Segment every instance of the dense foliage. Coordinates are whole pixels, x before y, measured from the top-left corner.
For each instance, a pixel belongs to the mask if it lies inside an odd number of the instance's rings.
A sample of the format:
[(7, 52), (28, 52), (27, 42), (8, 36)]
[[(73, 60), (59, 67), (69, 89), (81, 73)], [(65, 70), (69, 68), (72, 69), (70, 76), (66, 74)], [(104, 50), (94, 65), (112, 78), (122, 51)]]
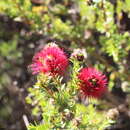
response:
[[(80, 128), (86, 127), (86, 123), (88, 129), (104, 129), (109, 125), (122, 129), (130, 129), (129, 120), (130, 122), (130, 116), (129, 111), (130, 103), (130, 64), (129, 60), (130, 56), (130, 24), (129, 26), (130, 18), (130, 0), (77, 0), (9, 0), (0, 0), (0, 68), (0, 104), (0, 128), (21, 130), (26, 129), (25, 125), (28, 126), (28, 124), (25, 120), (25, 116), (30, 124), (28, 128), (34, 130), (48, 129), (53, 128), (57, 129), (62, 127), (68, 129), (72, 128), (77, 129), (70, 120), (80, 124)], [(73, 51), (73, 50), (78, 48), (83, 49), (87, 52), (87, 58), (79, 62), (81, 62), (80, 66), (76, 66), (78, 62), (71, 61), (69, 71), (70, 69), (72, 74), (67, 74), (66, 78), (62, 80), (62, 77), (56, 77), (53, 81), (44, 75), (36, 76), (32, 77), (28, 67), (31, 63), (32, 58), (35, 53), (42, 48), (49, 42), (56, 42), (66, 53), (69, 58)], [(84, 67), (85, 66), (94, 67), (104, 73), (108, 79), (108, 91), (104, 97), (98, 102), (86, 105), (84, 100), (77, 104), (78, 101), (74, 100), (74, 107), (71, 108), (72, 104), (71, 99), (75, 98), (70, 96), (72, 95), (66, 91), (73, 91), (71, 90), (66, 90), (69, 86), (73, 86), (75, 91), (77, 91), (75, 88), (77, 85), (76, 75), (80, 67)], [(38, 84), (40, 80), (48, 86), (56, 86), (64, 92), (63, 97), (66, 99), (62, 99), (62, 93), (55, 95), (61, 101), (53, 103), (53, 99), (49, 98), (44, 89)], [(69, 118), (66, 125), (63, 122), (63, 116), (59, 111), (58, 106), (65, 108), (64, 112), (65, 120)], [(82, 114), (83, 118), (81, 119), (73, 120), (73, 113), (77, 116), (81, 114), (79, 112), (87, 113), (89, 115)], [(115, 123), (109, 118), (105, 116), (108, 111), (109, 117), (113, 118), (111, 115), (116, 113)], [(44, 121), (49, 121), (47, 125), (45, 126)], [(48, 116), (55, 117), (53, 121)], [(66, 101), (68, 106), (63, 106), (66, 105), (63, 101)], [(71, 114), (67, 117), (66, 113)], [(55, 123), (50, 125), (50, 122)], [(112, 107), (114, 110), (110, 111)], [(30, 103), (29, 106), (26, 102)], [(94, 107), (95, 103), (97, 107)]]

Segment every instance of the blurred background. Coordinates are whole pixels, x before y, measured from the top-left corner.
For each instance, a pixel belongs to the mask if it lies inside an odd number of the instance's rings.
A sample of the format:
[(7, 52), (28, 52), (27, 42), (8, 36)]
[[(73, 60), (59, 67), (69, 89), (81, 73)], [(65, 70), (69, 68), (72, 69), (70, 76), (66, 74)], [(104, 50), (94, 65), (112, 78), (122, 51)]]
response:
[(93, 66), (99, 69), (107, 75), (109, 81), (108, 86), (109, 94), (104, 98), (105, 106), (100, 108), (108, 111), (114, 108), (118, 110), (119, 114), (115, 124), (108, 128), (110, 130), (130, 130), (130, 60), (130, 0), (1, 0), (0, 3), (0, 130), (26, 130), (25, 118), (29, 121), (30, 124), (40, 120), (40, 116), (33, 116), (31, 110), (32, 106), (26, 103), (26, 97), (28, 94), (28, 88), (33, 86), (35, 79), (32, 75), (27, 65), (31, 64), (33, 55), (45, 45), (50, 42), (56, 42), (59, 46), (65, 50), (68, 55), (76, 48), (82, 48), (86, 49), (88, 57), (86, 61), (87, 66)]

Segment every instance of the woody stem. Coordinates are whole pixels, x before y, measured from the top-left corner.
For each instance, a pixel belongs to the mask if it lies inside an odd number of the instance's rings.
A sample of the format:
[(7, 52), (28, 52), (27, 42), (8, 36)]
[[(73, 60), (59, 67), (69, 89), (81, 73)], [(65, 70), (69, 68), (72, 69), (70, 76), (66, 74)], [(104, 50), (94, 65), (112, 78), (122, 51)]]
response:
[(50, 89), (46, 87), (42, 84), (41, 86), (44, 88), (51, 98), (52, 97), (54, 100), (55, 98), (53, 95), (52, 91)]

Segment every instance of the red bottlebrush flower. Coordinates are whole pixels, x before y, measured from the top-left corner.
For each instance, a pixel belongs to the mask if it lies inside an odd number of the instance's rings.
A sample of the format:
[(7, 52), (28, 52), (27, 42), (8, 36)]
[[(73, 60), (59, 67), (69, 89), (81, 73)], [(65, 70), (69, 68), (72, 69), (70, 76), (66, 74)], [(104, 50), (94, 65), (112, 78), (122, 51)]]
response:
[(80, 81), (80, 89), (84, 96), (89, 97), (100, 98), (102, 95), (106, 90), (107, 84), (107, 80), (106, 76), (102, 74), (102, 73), (98, 71), (94, 68), (83, 68), (80, 72), (78, 76), (78, 77)]
[(52, 45), (52, 46), (50, 45), (48, 46), (47, 46), (40, 51), (41, 52), (36, 53), (33, 59), (33, 64), (30, 66), (32, 71), (33, 71), (33, 74), (44, 73), (48, 73), (53, 75), (58, 74), (62, 75), (66, 68), (67, 68), (68, 64), (68, 60), (65, 54), (59, 47), (55, 45), (56, 46)]

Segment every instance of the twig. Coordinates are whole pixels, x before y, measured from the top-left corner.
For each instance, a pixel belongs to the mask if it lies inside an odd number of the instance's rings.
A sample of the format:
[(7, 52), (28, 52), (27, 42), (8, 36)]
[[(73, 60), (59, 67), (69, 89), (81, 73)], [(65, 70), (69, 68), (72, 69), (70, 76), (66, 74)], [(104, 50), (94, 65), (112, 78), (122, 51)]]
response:
[(46, 87), (42, 84), (41, 86), (43, 87), (50, 96), (51, 97), (54, 99), (56, 98), (54, 97), (52, 91), (50, 91), (50, 89)]
[(29, 123), (28, 119), (26, 115), (23, 115), (23, 120), (25, 124), (26, 128), (28, 128), (29, 124)]

